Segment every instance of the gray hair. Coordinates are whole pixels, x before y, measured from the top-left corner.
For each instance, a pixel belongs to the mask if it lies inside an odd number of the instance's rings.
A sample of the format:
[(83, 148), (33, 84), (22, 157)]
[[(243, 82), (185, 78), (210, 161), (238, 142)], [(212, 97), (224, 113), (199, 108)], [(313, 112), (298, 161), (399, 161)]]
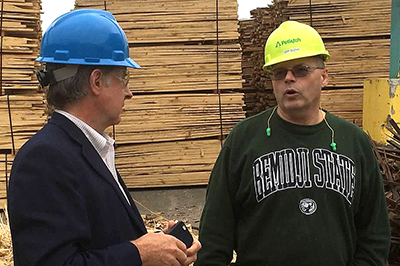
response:
[[(46, 95), (47, 103), (50, 109), (63, 109), (67, 104), (72, 102), (83, 97), (88, 93), (90, 86), (89, 82), (89, 78), (94, 69), (100, 69), (106, 77), (115, 67), (109, 66), (99, 66), (79, 65), (78, 71), (74, 76), (60, 81), (54, 84), (50, 84), (46, 91)], [(46, 67), (49, 71), (59, 69), (66, 66), (63, 64), (47, 64)]]
[(318, 55), (318, 56), (313, 57), (316, 59), (317, 66), (323, 68), (325, 68), (325, 61), (323, 56)]

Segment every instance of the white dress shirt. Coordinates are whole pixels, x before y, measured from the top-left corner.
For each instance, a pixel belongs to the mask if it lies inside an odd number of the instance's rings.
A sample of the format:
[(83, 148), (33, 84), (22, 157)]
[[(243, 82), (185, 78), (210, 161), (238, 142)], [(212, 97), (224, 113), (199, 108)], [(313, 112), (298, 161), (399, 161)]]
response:
[(100, 156), (106, 165), (127, 201), (129, 205), (130, 204), (127, 196), (118, 180), (118, 178), (115, 166), (115, 162), (114, 160), (115, 156), (114, 143), (115, 141), (105, 133), (101, 134), (99, 133), (87, 124), (78, 118), (65, 111), (61, 110), (56, 110), (54, 111), (63, 115), (73, 122), (84, 134), (88, 139)]

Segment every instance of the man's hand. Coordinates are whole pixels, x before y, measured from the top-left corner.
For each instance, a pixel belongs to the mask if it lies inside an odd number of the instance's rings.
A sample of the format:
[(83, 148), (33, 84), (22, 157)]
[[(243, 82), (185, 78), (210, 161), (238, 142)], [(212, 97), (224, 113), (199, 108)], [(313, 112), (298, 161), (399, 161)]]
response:
[[(196, 261), (197, 259), (197, 253), (201, 248), (201, 243), (195, 238), (193, 238), (193, 241), (192, 246), (189, 247), (186, 252), (187, 258), (183, 265), (181, 266), (187, 266)], [(164, 232), (167, 233), (175, 224), (175, 222), (173, 221), (169, 221), (168, 224), (166, 231), (165, 229)]]
[[(187, 249), (184, 243), (175, 237), (162, 232), (158, 233), (153, 233), (151, 232), (131, 242), (137, 247), (142, 261), (142, 266), (187, 266), (197, 260), (197, 252), (201, 249), (201, 245), (198, 240), (194, 239), (192, 246)], [(168, 232), (168, 230), (172, 228), (175, 223), (170, 220), (168, 227), (165, 231)]]
[(183, 265), (188, 258), (186, 252), (187, 252), (185, 244), (173, 236), (167, 235), (161, 232), (157, 233), (149, 232), (143, 236), (131, 242), (136, 246), (139, 252), (142, 262), (142, 266), (179, 266)]
[(187, 258), (183, 266), (187, 266), (192, 263), (196, 261), (197, 259), (197, 253), (201, 248), (201, 244), (195, 237), (192, 246), (188, 248), (186, 254), (187, 254)]

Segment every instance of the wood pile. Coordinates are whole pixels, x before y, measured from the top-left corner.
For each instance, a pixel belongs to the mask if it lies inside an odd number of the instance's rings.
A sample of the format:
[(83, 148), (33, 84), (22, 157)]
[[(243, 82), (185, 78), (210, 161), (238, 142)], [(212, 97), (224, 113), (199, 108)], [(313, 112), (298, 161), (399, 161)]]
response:
[(188, 141), (183, 141), (165, 142), (134, 145), (122, 145), (117, 147), (118, 158), (117, 167), (122, 177), (133, 175), (135, 178), (124, 179), (128, 187), (164, 187), (188, 185), (201, 185), (207, 183), (209, 178), (211, 168), (214, 164), (220, 149), (221, 142), (218, 140), (192, 140)]
[(253, 64), (251, 56), (254, 51), (257, 50), (257, 46), (252, 45), (252, 34), (254, 25), (253, 20), (239, 20), (240, 39), (240, 43), (242, 50), (242, 77), (244, 81), (243, 85), (244, 97), (246, 115), (250, 116), (257, 113), (262, 110), (254, 110), (257, 103), (256, 102), (262, 97), (254, 97), (254, 91), (252, 88), (251, 84), (253, 68)]
[[(145, 95), (134, 97), (130, 100), (125, 102), (125, 105), (121, 123), (115, 126), (115, 130), (116, 134), (115, 139), (118, 144), (140, 144), (152, 142), (159, 142), (208, 138), (212, 138), (221, 134), (220, 124), (221, 120), (219, 106), (219, 99), (218, 95), (212, 94), (157, 94), (153, 95)], [(236, 122), (243, 118), (242, 103), (242, 96), (234, 94), (223, 94), (221, 97), (223, 135), (227, 135)]]
[[(216, 33), (216, 5), (215, 1), (203, 0), (137, 0), (77, 0), (75, 5), (77, 9), (86, 8), (105, 9), (113, 14), (125, 32), (130, 44), (137, 44), (141, 43), (154, 45), (158, 43), (162, 44), (174, 42), (177, 43), (185, 43), (193, 41), (215, 41)], [(218, 16), (219, 20), (219, 36), (220, 40), (234, 40), (238, 38), (239, 34), (237, 30), (237, 2), (230, 0), (219, 0)]]
[[(43, 126), (46, 122), (44, 97), (42, 94), (34, 94), (30, 95), (10, 95), (0, 97), (0, 149), (11, 149), (14, 151), (18, 150), (21, 146)], [(10, 115), (11, 117), (11, 125), (10, 122)]]
[[(251, 53), (243, 65), (243, 72), (251, 73), (251, 80), (245, 79), (245, 99), (251, 98), (251, 109), (248, 105), (247, 117), (276, 104), (273, 96), (271, 82), (262, 69), (263, 59), (263, 48), (268, 37), (273, 30), (278, 27), (281, 22), (288, 20), (295, 20), (311, 25), (320, 33), (331, 56), (327, 64), (330, 76), (329, 86), (322, 93), (322, 107), (333, 113), (359, 125), (362, 125), (362, 99), (363, 81), (367, 78), (388, 78), (390, 58), (390, 33), (391, 1), (357, 0), (351, 1), (341, 0), (319, 1), (313, 0), (310, 7), (310, 0), (296, 0), (292, 1), (274, 0), (272, 5), (266, 8), (259, 8), (251, 12), (252, 18), (241, 31), (252, 31), (244, 36), (252, 36), (251, 41), (247, 40), (241, 41), (243, 50)], [(333, 91), (338, 102), (326, 101), (331, 96)], [(349, 91), (361, 97), (350, 97)], [(340, 103), (341, 107), (332, 109), (336, 104)], [(251, 43), (251, 45), (243, 46), (243, 42)], [(263, 96), (267, 100), (256, 100)]]
[(391, 228), (391, 249), (389, 259), (390, 265), (400, 265), (400, 129), (397, 123), (391, 118), (386, 126), (390, 137), (387, 145), (385, 145), (374, 142), (373, 141), (375, 153), (376, 154), (381, 168), (385, 186), (386, 196), (390, 222)]
[(12, 163), (14, 159), (14, 156), (11, 149), (0, 149), (0, 210), (6, 205), (7, 199), (7, 185), (9, 181), (11, 168)]
[(241, 48), (239, 42), (236, 0), (218, 0), (218, 41), (217, 37), (217, 21), (216, 2), (212, 0), (124, 0), (102, 1), (76, 0), (76, 9), (87, 8), (105, 9), (113, 14), (127, 35), (131, 57), (143, 68), (130, 70), (131, 80), (129, 86), (134, 95), (132, 100), (126, 102), (121, 123), (113, 128), (117, 145), (116, 152), (116, 165), (129, 188), (144, 187), (159, 187), (197, 185), (207, 184), (210, 172), (221, 147), (221, 142), (236, 123), (245, 117), (242, 89)]
[[(218, 41), (216, 37), (217, 17), (215, 0), (191, 0), (183, 1), (151, 0), (87, 1), (77, 0), (76, 8), (91, 8), (106, 9), (112, 12), (127, 34), (131, 55), (143, 68), (130, 71), (131, 79), (129, 86), (135, 97), (126, 103), (121, 124), (107, 130), (117, 140), (116, 163), (130, 188), (141, 187), (180, 186), (206, 184), (212, 167), (219, 152), (223, 140), (235, 123), (244, 118), (242, 86), (241, 67), (241, 52), (237, 21), (237, 0), (219, 0), (218, 17)], [(13, 151), (7, 158), (8, 166), (2, 156), (0, 163), (0, 200), (5, 198), (6, 174), (9, 174), (14, 155), (26, 140), (38, 131), (47, 121), (44, 94), (27, 95), (31, 88), (26, 86), (12, 93), (20, 95), (0, 96), (0, 149), (7, 149)], [(36, 13), (25, 14), (25, 21), (15, 25), (14, 32), (21, 33), (12, 40), (16, 43), (27, 31), (33, 39), (30, 52), (10, 42), (5, 51), (9, 52), (8, 64), (29, 66), (37, 56), (40, 30), (28, 31), (33, 24), (40, 28), (40, 19), (30, 23), (29, 18), (40, 14), (40, 10)], [(17, 7), (24, 10), (30, 7), (40, 7), (39, 0), (18, 0), (10, 2), (6, 0), (6, 11), (16, 11)], [(3, 81), (7, 80), (7, 67), (3, 64)], [(18, 47), (19, 54), (14, 56), (13, 46)], [(34, 77), (33, 67), (29, 69), (30, 78)], [(7, 36), (12, 34), (3, 24)], [(12, 18), (10, 13), (5, 12), (8, 20)], [(24, 73), (20, 68), (16, 73)], [(13, 80), (18, 80), (14, 74)], [(32, 89), (37, 90), (36, 84)]]
[(17, 94), (36, 91), (40, 88), (33, 70), (38, 67), (38, 63), (34, 61), (38, 56), (42, 31), (40, 18), (41, 8), (41, 0), (5, 0), (3, 4), (2, 17), (2, 27), (1, 31), (2, 35), (1, 60), (2, 63), (1, 68), (2, 73), (1, 80), (1, 85), (0, 95), (9, 94)]
[[(133, 92), (143, 93), (180, 92), (190, 92), (215, 91), (217, 87), (216, 62), (216, 45), (185, 45), (179, 44), (177, 45), (142, 47), (132, 47), (130, 50), (131, 56), (142, 68), (138, 70), (132, 70), (131, 73), (133, 82), (129, 86)], [(219, 60), (219, 74), (218, 78), (219, 90), (224, 91), (238, 90), (242, 87), (241, 66), (241, 52), (239, 44), (223, 44), (219, 46), (218, 54)]]
[(244, 117), (242, 107), (243, 103), (242, 94), (221, 94), (221, 112), (219, 108), (219, 97), (215, 94), (192, 94), (159, 94), (134, 96), (131, 100), (126, 101), (121, 123), (115, 126), (115, 140), (118, 145), (116, 149), (116, 165), (129, 188), (145, 187), (158, 187), (207, 184), (211, 170), (221, 147), (221, 142), (219, 138), (221, 134), (221, 120), (222, 122), (222, 136), (228, 134), (233, 125)]
[[(8, 179), (11, 168), (11, 165), (13, 161), (14, 155), (26, 141), (38, 131), (46, 122), (47, 118), (45, 114), (45, 109), (44, 96), (41, 94), (35, 94), (31, 95), (10, 95), (0, 96), (0, 151), (5, 151), (0, 153), (0, 209), (3, 203), (5, 203), (6, 195), (6, 176)], [(3, 154), (9, 151), (12, 154)], [(7, 157), (7, 165), (6, 162), (6, 155)]]

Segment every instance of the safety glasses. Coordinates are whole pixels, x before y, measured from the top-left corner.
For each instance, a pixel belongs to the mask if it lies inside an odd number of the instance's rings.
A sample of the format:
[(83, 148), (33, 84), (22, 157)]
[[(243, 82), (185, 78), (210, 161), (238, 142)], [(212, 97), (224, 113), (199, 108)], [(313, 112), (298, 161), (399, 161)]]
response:
[(286, 75), (287, 75), (288, 71), (292, 71), (293, 75), (297, 78), (301, 77), (305, 77), (312, 73), (315, 69), (325, 69), (322, 67), (312, 67), (304, 64), (300, 64), (290, 68), (279, 68), (271, 69), (269, 73), (271, 77), (272, 80), (281, 80), (285, 79)]
[(120, 82), (125, 86), (123, 87), (127, 87), (128, 86), (130, 77), (128, 68), (126, 68), (126, 69), (120, 72), (119, 75), (118, 75), (111, 73), (113, 76), (120, 80)]

